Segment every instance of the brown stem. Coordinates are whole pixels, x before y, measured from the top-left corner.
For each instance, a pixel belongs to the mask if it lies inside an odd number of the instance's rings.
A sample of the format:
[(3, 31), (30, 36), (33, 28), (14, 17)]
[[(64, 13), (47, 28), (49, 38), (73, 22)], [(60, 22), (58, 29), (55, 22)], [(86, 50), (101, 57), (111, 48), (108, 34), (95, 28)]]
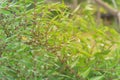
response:
[(115, 16), (119, 13), (119, 11), (115, 9), (114, 9), (111, 7), (106, 3), (101, 0), (94, 0), (97, 4), (105, 9), (111, 14)]

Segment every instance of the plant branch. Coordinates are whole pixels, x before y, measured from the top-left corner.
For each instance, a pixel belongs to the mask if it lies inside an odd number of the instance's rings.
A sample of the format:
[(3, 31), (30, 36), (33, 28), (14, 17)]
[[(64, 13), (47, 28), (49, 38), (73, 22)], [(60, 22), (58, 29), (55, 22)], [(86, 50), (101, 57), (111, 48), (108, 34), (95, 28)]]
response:
[(106, 3), (101, 0), (94, 0), (98, 5), (102, 7), (106, 10), (111, 14), (115, 16), (117, 16), (119, 12), (118, 10), (111, 7)]

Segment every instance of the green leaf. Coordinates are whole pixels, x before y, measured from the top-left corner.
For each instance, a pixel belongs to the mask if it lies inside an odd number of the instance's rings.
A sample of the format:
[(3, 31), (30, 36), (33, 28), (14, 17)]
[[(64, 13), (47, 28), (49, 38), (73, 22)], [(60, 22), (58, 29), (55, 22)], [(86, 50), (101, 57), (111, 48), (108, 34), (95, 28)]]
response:
[(84, 78), (87, 78), (91, 70), (91, 67), (90, 67), (84, 72), (83, 72), (81, 76)]
[(104, 78), (104, 76), (96, 76), (98, 77), (94, 77), (89, 80), (103, 80)]
[(7, 15), (11, 14), (11, 12), (7, 10), (1, 10), (0, 13), (3, 14)]
[(106, 55), (109, 54), (111, 50), (106, 50), (102, 52), (105, 56)]
[(79, 60), (79, 57), (78, 59), (74, 61), (71, 65), (71, 68), (75, 67)]

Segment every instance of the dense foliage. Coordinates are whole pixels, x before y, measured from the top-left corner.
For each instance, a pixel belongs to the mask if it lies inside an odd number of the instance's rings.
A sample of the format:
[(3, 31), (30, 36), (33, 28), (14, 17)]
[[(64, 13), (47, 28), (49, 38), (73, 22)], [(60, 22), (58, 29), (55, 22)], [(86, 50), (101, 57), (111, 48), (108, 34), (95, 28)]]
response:
[(94, 11), (92, 11), (93, 9), (88, 5), (83, 9), (71, 11), (66, 5), (57, 3), (53, 4), (46, 4), (40, 1), (26, 0), (21, 0), (17, 2), (9, 2), (5, 1), (1, 2), (0, 9), (0, 57), (0, 79), (3, 80), (120, 80), (120, 53), (119, 42), (120, 36), (115, 30), (110, 28), (103, 25), (102, 24), (98, 26), (95, 22), (92, 16)]

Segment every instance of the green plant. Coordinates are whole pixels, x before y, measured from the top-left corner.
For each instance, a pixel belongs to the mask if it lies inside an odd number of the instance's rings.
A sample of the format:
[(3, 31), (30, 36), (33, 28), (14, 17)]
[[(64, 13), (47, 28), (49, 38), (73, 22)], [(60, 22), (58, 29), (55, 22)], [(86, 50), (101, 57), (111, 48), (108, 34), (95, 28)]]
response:
[[(0, 8), (2, 10), (1, 14), (0, 25), (0, 34), (2, 34), (0, 37), (0, 56), (1, 54), (0, 61), (0, 79), (7, 80), (101, 80), (120, 79), (119, 75), (120, 75), (119, 68), (120, 64), (119, 57), (120, 59), (119, 50), (119, 44), (118, 39), (120, 39), (119, 35), (116, 31), (101, 24), (99, 27), (94, 21), (94, 18), (92, 17), (92, 13), (91, 9), (87, 7), (84, 9), (80, 9), (80, 13), (79, 11), (73, 12), (63, 3), (61, 4), (57, 3), (53, 4), (45, 4), (44, 2), (38, 1), (27, 0), (25, 1), (18, 1), (14, 3), (9, 3), (6, 1), (1, 5), (5, 5)], [(34, 6), (30, 8), (29, 6), (34, 5)]]

